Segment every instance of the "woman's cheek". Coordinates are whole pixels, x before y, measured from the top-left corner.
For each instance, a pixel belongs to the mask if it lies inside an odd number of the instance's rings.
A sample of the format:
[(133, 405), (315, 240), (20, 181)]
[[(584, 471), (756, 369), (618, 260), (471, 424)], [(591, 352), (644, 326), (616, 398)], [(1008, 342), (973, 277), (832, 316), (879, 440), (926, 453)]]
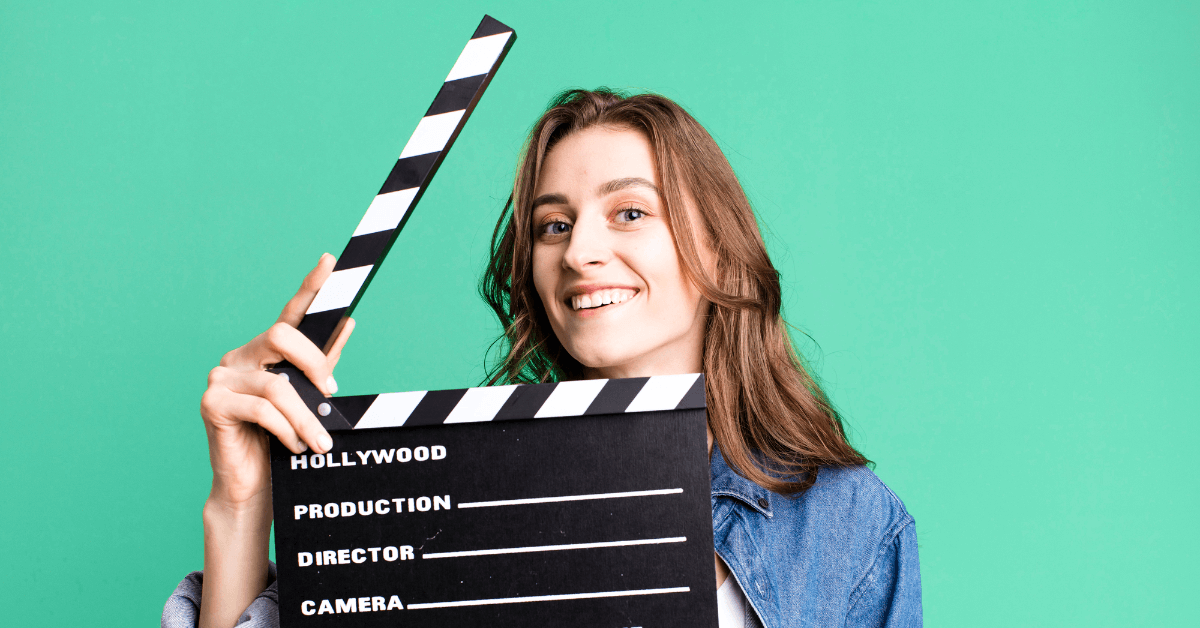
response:
[(554, 308), (557, 302), (554, 298), (557, 276), (553, 271), (554, 266), (547, 257), (547, 251), (542, 247), (535, 245), (533, 250), (532, 271), (535, 290), (547, 314), (553, 316)]

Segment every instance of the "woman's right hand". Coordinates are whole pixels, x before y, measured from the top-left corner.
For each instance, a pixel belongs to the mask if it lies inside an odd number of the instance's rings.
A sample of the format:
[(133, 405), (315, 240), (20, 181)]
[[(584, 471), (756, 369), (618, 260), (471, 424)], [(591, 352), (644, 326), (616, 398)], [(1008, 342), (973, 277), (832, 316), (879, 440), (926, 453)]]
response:
[(306, 277), (297, 293), (288, 302), (275, 324), (246, 344), (227, 353), (209, 374), (208, 387), (201, 400), (201, 412), (208, 440), (213, 483), (210, 499), (235, 507), (265, 492), (269, 503), (270, 476), (268, 432), (275, 435), (291, 452), (300, 453), (310, 448), (317, 453), (326, 453), (332, 446), (331, 437), (285, 378), (265, 371), (267, 367), (286, 360), (304, 372), (325, 395), (335, 394), (337, 387), (332, 372), (354, 327), (353, 319), (347, 321), (327, 355), (296, 329), (320, 288), (332, 272), (336, 259), (325, 253), (317, 265)]
[(212, 489), (204, 508), (204, 581), (199, 618), (199, 628), (223, 628), (234, 625), (241, 614), (268, 584), (268, 549), (272, 516), (268, 431), (296, 454), (308, 448), (323, 454), (332, 447), (331, 437), (285, 379), (264, 369), (285, 360), (300, 368), (325, 395), (337, 392), (332, 372), (355, 324), (348, 319), (327, 356), (296, 328), (319, 290), (333, 270), (336, 259), (325, 253), (283, 310), (276, 323), (242, 347), (229, 351), (209, 374), (208, 387), (201, 400), (201, 413), (207, 434), (213, 478)]

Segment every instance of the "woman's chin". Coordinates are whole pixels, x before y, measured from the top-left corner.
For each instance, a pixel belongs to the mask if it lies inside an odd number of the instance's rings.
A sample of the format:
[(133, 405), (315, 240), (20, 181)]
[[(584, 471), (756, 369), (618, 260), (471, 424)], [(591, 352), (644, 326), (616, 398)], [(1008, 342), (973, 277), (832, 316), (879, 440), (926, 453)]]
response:
[(571, 352), (573, 357), (583, 366), (585, 377), (593, 379), (614, 379), (639, 376), (635, 374), (640, 370), (637, 365), (639, 361), (636, 355), (622, 355), (609, 351), (597, 350), (591, 351)]
[(584, 377), (588, 379), (616, 379), (687, 373), (695, 372), (699, 369), (690, 365), (683, 365), (676, 360), (657, 358), (637, 353), (625, 355), (618, 355), (611, 353), (584, 355), (584, 359), (577, 359), (583, 367)]

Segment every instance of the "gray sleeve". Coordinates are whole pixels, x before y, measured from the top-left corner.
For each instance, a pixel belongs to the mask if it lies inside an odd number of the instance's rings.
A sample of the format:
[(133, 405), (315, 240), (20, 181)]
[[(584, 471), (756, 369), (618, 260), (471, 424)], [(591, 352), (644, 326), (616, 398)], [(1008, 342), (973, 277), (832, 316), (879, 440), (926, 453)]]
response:
[[(161, 623), (161, 628), (195, 628), (198, 624), (203, 578), (203, 571), (197, 571), (189, 574), (176, 588), (164, 606)], [(279, 628), (278, 600), (275, 563), (269, 563), (268, 587), (256, 597), (239, 618), (236, 627), (241, 628)]]

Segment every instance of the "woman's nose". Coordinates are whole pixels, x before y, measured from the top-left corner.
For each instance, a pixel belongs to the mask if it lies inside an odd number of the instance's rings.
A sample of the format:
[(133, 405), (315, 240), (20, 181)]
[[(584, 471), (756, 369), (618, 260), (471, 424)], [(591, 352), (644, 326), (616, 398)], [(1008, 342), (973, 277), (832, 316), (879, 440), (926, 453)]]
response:
[(600, 220), (581, 219), (576, 222), (572, 229), (568, 245), (563, 258), (563, 267), (582, 273), (586, 268), (602, 266), (612, 258), (612, 251), (607, 239), (607, 231)]

